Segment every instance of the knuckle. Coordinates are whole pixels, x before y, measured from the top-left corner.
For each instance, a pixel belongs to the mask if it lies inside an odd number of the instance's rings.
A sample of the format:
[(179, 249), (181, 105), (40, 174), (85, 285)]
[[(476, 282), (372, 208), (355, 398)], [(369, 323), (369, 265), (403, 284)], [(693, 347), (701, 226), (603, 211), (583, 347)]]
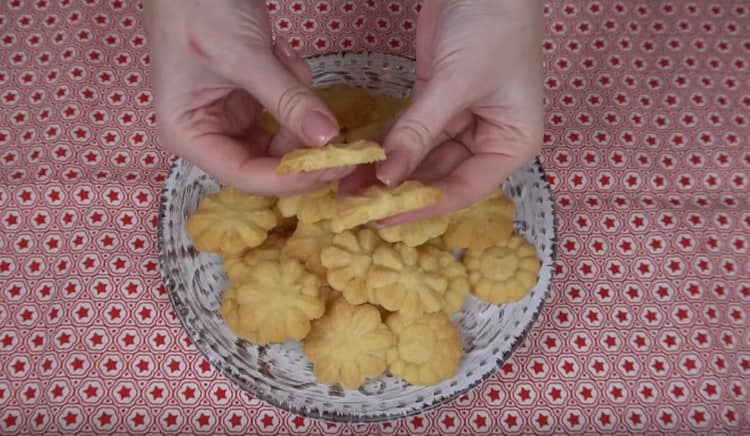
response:
[(276, 108), (276, 112), (282, 121), (282, 123), (289, 125), (291, 120), (294, 120), (298, 114), (305, 110), (309, 105), (304, 103), (310, 98), (310, 91), (304, 86), (297, 84), (284, 91), (279, 98)]
[(410, 118), (402, 121), (398, 127), (399, 141), (403, 141), (403, 146), (411, 147), (422, 153), (426, 153), (428, 151), (433, 135), (429, 128), (422, 122), (416, 119)]

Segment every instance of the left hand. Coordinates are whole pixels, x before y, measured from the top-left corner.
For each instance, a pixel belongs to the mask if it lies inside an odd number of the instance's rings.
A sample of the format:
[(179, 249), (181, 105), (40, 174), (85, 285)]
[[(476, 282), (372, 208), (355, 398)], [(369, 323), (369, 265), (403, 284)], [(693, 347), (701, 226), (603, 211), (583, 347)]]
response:
[[(408, 179), (416, 179), (442, 190), (445, 198), (436, 205), (384, 219), (380, 225), (392, 225), (432, 217), (469, 206), (497, 189), (504, 180), (540, 151), (543, 128), (543, 85), (542, 52), (543, 17), (541, 0), (494, 0), (490, 1), (460, 0), (454, 1), (434, 0), (423, 2), (417, 25), (417, 76), (412, 103), (395, 122), (384, 142), (387, 159), (369, 170), (370, 182), (373, 176), (390, 187)], [(367, 184), (367, 170), (362, 170), (344, 183), (348, 192)]]

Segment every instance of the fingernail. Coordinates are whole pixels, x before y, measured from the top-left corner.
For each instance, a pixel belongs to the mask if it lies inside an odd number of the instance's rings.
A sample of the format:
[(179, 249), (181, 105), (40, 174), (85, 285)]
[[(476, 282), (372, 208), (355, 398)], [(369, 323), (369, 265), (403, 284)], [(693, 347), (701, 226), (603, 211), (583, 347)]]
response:
[(289, 59), (295, 59), (299, 57), (297, 52), (291, 46), (287, 41), (282, 38), (277, 38), (275, 41), (276, 46), (279, 48), (284, 56)]
[(400, 182), (405, 177), (408, 170), (408, 160), (402, 153), (396, 152), (392, 152), (387, 155), (386, 160), (377, 166), (376, 175), (377, 179), (384, 184), (390, 187)]
[(302, 124), (302, 132), (309, 145), (322, 145), (328, 142), (339, 133), (336, 123), (331, 120), (327, 115), (317, 111), (313, 111), (307, 115)]

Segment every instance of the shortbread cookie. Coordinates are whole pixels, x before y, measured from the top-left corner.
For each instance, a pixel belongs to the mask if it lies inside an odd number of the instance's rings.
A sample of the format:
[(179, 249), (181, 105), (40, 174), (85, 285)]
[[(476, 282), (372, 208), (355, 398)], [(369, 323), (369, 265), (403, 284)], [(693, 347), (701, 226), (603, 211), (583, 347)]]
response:
[(311, 224), (300, 222), (292, 235), (286, 242), (286, 252), (291, 256), (301, 261), (309, 271), (313, 272), (319, 276), (325, 276), (327, 271), (321, 261), (321, 250), (325, 247), (331, 245), (334, 235), (330, 228), (330, 222), (326, 220)]
[(473, 294), (480, 299), (493, 304), (498, 304), (520, 300), (536, 283), (538, 272), (540, 268), (540, 262), (535, 248), (521, 236), (514, 234), (506, 241), (501, 241), (486, 250), (468, 250), (463, 259), (463, 264), (467, 267)]
[(470, 248), (474, 250), (484, 250), (499, 241), (507, 240), (510, 236), (513, 229), (512, 217), (515, 211), (514, 202), (498, 191), (470, 207), (451, 214), (451, 220), (443, 237), (447, 247), (453, 249)]
[(441, 236), (446, 231), (451, 218), (447, 215), (422, 220), (410, 222), (395, 226), (379, 228), (378, 235), (386, 241), (391, 243), (402, 242), (411, 247), (416, 247), (424, 244), (431, 239)]
[(414, 385), (431, 385), (454, 376), (457, 370), (463, 354), (463, 350), (459, 332), (444, 313), (438, 312), (415, 318), (410, 318), (398, 313), (389, 316), (386, 322), (391, 331), (396, 335), (397, 344), (389, 350), (387, 356), (388, 368), (392, 374), (405, 380)]
[(266, 197), (244, 194), (230, 187), (224, 187), (219, 192), (206, 196), (201, 199), (197, 209), (189, 217), (185, 228), (197, 251), (216, 252), (222, 255), (237, 256), (251, 248), (261, 245), (267, 237), (269, 231), (274, 228), (277, 223), (277, 218), (272, 209), (276, 199)]
[(322, 264), (326, 269), (328, 283), (335, 289), (341, 292), (346, 300), (351, 304), (361, 304), (367, 302), (367, 290), (366, 281), (368, 272), (371, 265), (373, 252), (382, 242), (373, 230), (365, 229), (348, 231), (334, 236), (331, 244), (322, 249), (320, 256)]
[(313, 371), (319, 382), (328, 384), (339, 383), (347, 389), (357, 389), (367, 378), (380, 376), (386, 369), (386, 353), (395, 346), (395, 337), (383, 322), (377, 308), (368, 304), (353, 306), (341, 297), (330, 303), (326, 313), (322, 318), (313, 322), (311, 331), (303, 342), (303, 352), (313, 364)]
[(385, 153), (381, 145), (375, 142), (363, 140), (350, 143), (331, 143), (322, 147), (311, 148), (313, 147), (298, 148), (289, 152), (282, 157), (275, 171), (280, 174), (313, 171), (344, 166), (364, 164), (380, 161), (386, 158)]
[(334, 182), (316, 190), (306, 193), (278, 198), (277, 209), (283, 217), (297, 217), (298, 220), (305, 223), (315, 223), (332, 217), (336, 214), (337, 206), (337, 197), (338, 183)]
[(417, 181), (407, 181), (393, 189), (387, 189), (382, 186), (372, 186), (359, 195), (345, 198), (339, 201), (338, 210), (332, 221), (333, 232), (338, 233), (365, 223), (421, 208), (437, 203), (442, 197), (442, 192), (438, 189), (423, 185)]
[(425, 313), (443, 312), (450, 315), (460, 309), (466, 296), (469, 292), (469, 285), (467, 273), (463, 265), (448, 252), (429, 246), (414, 248), (398, 243), (393, 245), (381, 245), (374, 251), (372, 263), (367, 276), (368, 300), (372, 303), (378, 304), (390, 311), (396, 311), (407, 317), (418, 317)]
[(228, 288), (223, 299), (222, 313), (230, 327), (240, 336), (257, 344), (280, 343), (290, 339), (302, 340), (310, 330), (310, 321), (322, 317), (324, 310), (324, 301), (320, 294), (321, 283), (317, 276), (306, 271), (300, 262), (283, 256), (280, 260), (260, 262), (252, 268), (252, 272), (246, 276), (242, 282)]
[(240, 282), (251, 273), (253, 267), (262, 261), (277, 261), (282, 257), (285, 240), (280, 234), (270, 234), (267, 239), (261, 246), (254, 248), (239, 256), (228, 256), (222, 257), (223, 266), (229, 277), (232, 282)]

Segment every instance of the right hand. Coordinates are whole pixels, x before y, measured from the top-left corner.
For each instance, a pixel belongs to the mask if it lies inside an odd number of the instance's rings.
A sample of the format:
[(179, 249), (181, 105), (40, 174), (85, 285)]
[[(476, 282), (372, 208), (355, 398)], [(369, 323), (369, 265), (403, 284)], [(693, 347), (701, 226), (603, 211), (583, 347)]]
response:
[[(339, 128), (335, 117), (310, 89), (311, 78), (307, 65), (285, 41), (272, 42), (268, 12), (264, 1), (220, 0), (148, 0), (145, 4), (145, 27), (149, 38), (157, 114), (162, 144), (166, 149), (192, 162), (221, 182), (246, 192), (262, 195), (289, 195), (314, 189), (348, 174), (354, 168), (348, 167), (305, 173), (279, 175), (274, 172), (280, 156), (301, 143), (310, 146), (322, 146), (338, 133)], [(264, 106), (283, 127), (274, 138), (262, 130), (255, 120)]]

